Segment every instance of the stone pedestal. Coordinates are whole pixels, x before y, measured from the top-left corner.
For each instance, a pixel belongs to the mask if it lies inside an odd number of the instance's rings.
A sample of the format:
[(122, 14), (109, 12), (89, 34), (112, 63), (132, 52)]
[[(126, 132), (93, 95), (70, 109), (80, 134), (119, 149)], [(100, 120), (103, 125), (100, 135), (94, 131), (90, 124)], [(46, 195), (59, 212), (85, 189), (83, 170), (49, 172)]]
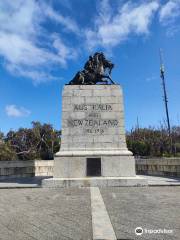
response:
[[(109, 186), (134, 185), (145, 185), (145, 181), (140, 178), (137, 178), (135, 172), (135, 161), (131, 152), (127, 149), (125, 137), (123, 100), (123, 94), (120, 85), (66, 85), (63, 90), (62, 103), (62, 132), (61, 147), (60, 151), (56, 153), (54, 167), (54, 179), (43, 180), (43, 186), (47, 187), (54, 186), (66, 186), (73, 185), (84, 186), (82, 185), (96, 186), (105, 184)], [(63, 181), (68, 182), (66, 185)]]

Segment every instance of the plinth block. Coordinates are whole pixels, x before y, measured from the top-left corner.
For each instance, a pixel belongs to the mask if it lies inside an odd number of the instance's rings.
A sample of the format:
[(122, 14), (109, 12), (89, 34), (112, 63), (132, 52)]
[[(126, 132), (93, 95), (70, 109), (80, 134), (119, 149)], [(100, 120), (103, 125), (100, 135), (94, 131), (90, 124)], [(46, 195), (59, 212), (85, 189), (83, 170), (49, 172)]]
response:
[(56, 186), (62, 187), (73, 186), (137, 186), (146, 185), (147, 181), (141, 178), (137, 178), (135, 172), (135, 160), (131, 153), (127, 148), (125, 136), (124, 119), (123, 92), (121, 86), (113, 84), (115, 85), (68, 85), (64, 86), (62, 97), (62, 128), (61, 147), (59, 152), (55, 154), (54, 172), (53, 179), (43, 180), (43, 186), (47, 187)]

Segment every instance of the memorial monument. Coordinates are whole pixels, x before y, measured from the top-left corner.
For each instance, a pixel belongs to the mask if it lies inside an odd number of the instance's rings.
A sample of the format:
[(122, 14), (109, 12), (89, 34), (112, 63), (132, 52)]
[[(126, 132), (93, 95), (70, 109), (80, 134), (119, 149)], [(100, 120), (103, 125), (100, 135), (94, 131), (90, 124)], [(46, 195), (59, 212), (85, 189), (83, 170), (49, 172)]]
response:
[(56, 153), (54, 163), (54, 174), (53, 178), (43, 180), (42, 185), (46, 187), (89, 186), (129, 186), (146, 185), (147, 183), (145, 179), (136, 176), (135, 171), (135, 161), (133, 155), (127, 148), (125, 136), (123, 98), (123, 94), (121, 86), (115, 83), (111, 78), (111, 72), (114, 66), (110, 61), (106, 59), (103, 53), (98, 52), (88, 58), (83, 70), (78, 72), (72, 80), (64, 87), (62, 95), (62, 134), (60, 151)]

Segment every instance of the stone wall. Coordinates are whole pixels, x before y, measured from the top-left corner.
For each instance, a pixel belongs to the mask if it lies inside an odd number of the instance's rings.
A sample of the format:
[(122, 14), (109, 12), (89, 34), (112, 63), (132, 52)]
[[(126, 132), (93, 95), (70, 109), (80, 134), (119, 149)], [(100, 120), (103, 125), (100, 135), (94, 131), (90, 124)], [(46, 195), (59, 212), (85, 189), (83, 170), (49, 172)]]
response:
[[(54, 161), (52, 160), (30, 160), (28, 161), (0, 161), (0, 179), (6, 178), (9, 177), (21, 177), (42, 176), (53, 176), (53, 171)], [(155, 158), (151, 159), (136, 159), (136, 170), (137, 174), (147, 174), (151, 175), (170, 176), (179, 176), (180, 178), (180, 158)]]
[(142, 159), (136, 159), (136, 173), (139, 174), (160, 175), (158, 176), (172, 176), (176, 177), (176, 176), (180, 177), (180, 158), (160, 158), (144, 159), (140, 158)]
[(9, 177), (13, 178), (14, 177), (23, 177), (42, 176), (51, 176), (53, 175), (53, 171), (54, 161), (52, 160), (37, 160), (19, 161), (15, 161), (11, 160), (13, 161), (0, 161), (0, 179), (3, 179)]

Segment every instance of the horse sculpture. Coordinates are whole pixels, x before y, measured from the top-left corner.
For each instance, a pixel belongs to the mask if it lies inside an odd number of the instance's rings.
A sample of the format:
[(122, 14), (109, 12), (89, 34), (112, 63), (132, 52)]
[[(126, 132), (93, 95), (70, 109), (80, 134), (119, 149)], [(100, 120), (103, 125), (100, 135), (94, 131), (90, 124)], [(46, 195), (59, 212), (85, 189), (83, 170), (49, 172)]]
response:
[(106, 59), (103, 53), (96, 52), (93, 56), (94, 57), (90, 56), (88, 61), (86, 63), (83, 70), (78, 72), (77, 73), (73, 79), (68, 83), (71, 85), (93, 85), (98, 83), (102, 83), (107, 84), (110, 82), (112, 84), (114, 84), (113, 80), (111, 78), (111, 72), (114, 66), (114, 64), (110, 62), (110, 61)]

